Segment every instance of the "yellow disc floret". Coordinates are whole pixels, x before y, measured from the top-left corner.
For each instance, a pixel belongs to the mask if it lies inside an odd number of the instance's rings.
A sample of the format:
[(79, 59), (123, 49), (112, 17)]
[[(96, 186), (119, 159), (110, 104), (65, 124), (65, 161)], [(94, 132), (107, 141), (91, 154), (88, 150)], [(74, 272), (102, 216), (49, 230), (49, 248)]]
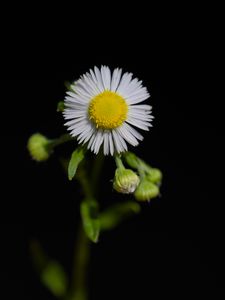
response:
[(95, 124), (97, 128), (107, 129), (111, 129), (119, 127), (126, 120), (128, 108), (127, 104), (124, 98), (114, 92), (110, 91), (104, 91), (93, 98), (90, 103), (89, 108), (89, 117)]

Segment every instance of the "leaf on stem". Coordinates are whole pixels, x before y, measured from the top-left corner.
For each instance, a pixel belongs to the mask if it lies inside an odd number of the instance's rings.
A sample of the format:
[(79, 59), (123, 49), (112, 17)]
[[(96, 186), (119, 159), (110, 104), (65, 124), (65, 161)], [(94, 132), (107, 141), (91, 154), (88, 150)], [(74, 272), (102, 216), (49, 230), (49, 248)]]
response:
[(38, 241), (34, 240), (32, 240), (30, 245), (31, 257), (35, 268), (38, 274), (43, 285), (51, 291), (51, 293), (57, 297), (61, 297), (65, 295), (68, 286), (68, 282), (66, 274), (63, 268), (58, 262), (51, 259), (47, 256), (43, 249)]
[(97, 243), (98, 241), (100, 230), (100, 223), (99, 219), (97, 215), (98, 205), (95, 200), (91, 200), (87, 199), (89, 200), (85, 200), (82, 202), (80, 207), (82, 220), (85, 233), (92, 242)]
[(114, 228), (125, 219), (131, 216), (140, 212), (141, 211), (141, 207), (138, 203), (129, 201), (129, 202), (117, 204), (107, 209), (99, 215), (101, 229), (104, 230), (109, 230)]
[(68, 166), (68, 176), (69, 180), (72, 180), (76, 173), (78, 166), (80, 163), (84, 158), (85, 151), (83, 147), (79, 147), (73, 152)]
[(67, 279), (64, 271), (62, 267), (58, 262), (54, 261), (49, 261), (49, 262), (44, 270), (41, 275), (41, 280), (42, 282), (55, 296), (60, 297), (64, 295), (65, 295), (67, 288)]

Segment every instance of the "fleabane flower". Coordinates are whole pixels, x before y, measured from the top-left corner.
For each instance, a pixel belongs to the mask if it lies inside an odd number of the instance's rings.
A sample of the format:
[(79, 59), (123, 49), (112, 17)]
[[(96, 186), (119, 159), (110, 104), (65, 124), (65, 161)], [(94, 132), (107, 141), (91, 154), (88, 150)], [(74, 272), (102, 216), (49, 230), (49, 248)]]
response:
[(71, 86), (72, 91), (68, 91), (65, 100), (65, 109), (63, 113), (65, 119), (68, 120), (65, 124), (73, 137), (76, 137), (79, 143), (83, 144), (87, 143), (87, 148), (97, 154), (103, 144), (103, 151), (105, 155), (127, 151), (127, 143), (137, 147), (139, 140), (143, 140), (143, 137), (134, 127), (144, 130), (149, 130), (153, 117), (151, 114), (151, 106), (146, 104), (139, 104), (149, 98), (150, 96), (146, 88), (142, 86), (142, 82), (136, 78), (132, 78), (133, 73), (124, 73), (122, 76), (122, 70), (117, 68), (111, 73), (110, 69), (104, 65), (100, 69), (96, 67), (80, 77), (80, 79), (74, 82)]

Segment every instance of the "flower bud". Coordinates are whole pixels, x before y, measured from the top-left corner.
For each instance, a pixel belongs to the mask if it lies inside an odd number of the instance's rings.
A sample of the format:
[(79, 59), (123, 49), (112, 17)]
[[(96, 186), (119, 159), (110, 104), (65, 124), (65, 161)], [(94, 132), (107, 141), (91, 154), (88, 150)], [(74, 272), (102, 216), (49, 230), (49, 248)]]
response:
[(137, 174), (133, 171), (129, 169), (121, 168), (117, 168), (115, 174), (114, 180), (113, 183), (113, 187), (117, 192), (126, 194), (133, 193), (137, 187), (140, 181), (140, 180)]
[(162, 180), (162, 173), (159, 169), (155, 168), (151, 168), (148, 172), (147, 176), (146, 177), (147, 179), (153, 183), (160, 183)]
[(136, 200), (141, 201), (149, 201), (153, 198), (157, 197), (159, 194), (159, 187), (153, 183), (151, 182), (146, 178), (144, 178), (140, 183), (135, 192), (134, 195), (136, 199)]
[(44, 136), (41, 134), (38, 133), (34, 134), (29, 138), (27, 146), (29, 152), (32, 158), (37, 161), (44, 161), (48, 159), (50, 155), (49, 151), (47, 147), (49, 144), (49, 140)]

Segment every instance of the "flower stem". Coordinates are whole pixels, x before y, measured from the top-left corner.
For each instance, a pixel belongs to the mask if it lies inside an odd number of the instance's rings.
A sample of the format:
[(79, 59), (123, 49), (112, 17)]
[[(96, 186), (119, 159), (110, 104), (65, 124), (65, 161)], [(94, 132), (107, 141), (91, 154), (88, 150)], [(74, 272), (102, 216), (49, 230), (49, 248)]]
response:
[(74, 256), (74, 262), (72, 284), (72, 293), (71, 300), (87, 300), (88, 298), (88, 291), (87, 274), (87, 270), (89, 262), (90, 256), (90, 243), (84, 232), (83, 228), (81, 223), (79, 226), (77, 240), (75, 247)]
[(121, 159), (117, 154), (115, 157), (115, 161), (117, 168), (121, 169), (125, 169), (125, 168)]
[(62, 144), (69, 141), (73, 140), (75, 139), (68, 134), (64, 134), (62, 135), (58, 138), (51, 141), (49, 145), (49, 148), (50, 146), (53, 150), (53, 148)]
[[(88, 289), (87, 274), (88, 266), (90, 258), (90, 241), (86, 235), (83, 229), (82, 222), (80, 222), (77, 239), (74, 250), (74, 260), (72, 280), (72, 291), (70, 300), (88, 300)], [(82, 187), (84, 193), (85, 201), (92, 201), (96, 198), (93, 197), (96, 196), (99, 177), (102, 167), (103, 159), (100, 155), (96, 157), (94, 162), (91, 180), (87, 177), (87, 174), (84, 168), (79, 170), (77, 177)]]

